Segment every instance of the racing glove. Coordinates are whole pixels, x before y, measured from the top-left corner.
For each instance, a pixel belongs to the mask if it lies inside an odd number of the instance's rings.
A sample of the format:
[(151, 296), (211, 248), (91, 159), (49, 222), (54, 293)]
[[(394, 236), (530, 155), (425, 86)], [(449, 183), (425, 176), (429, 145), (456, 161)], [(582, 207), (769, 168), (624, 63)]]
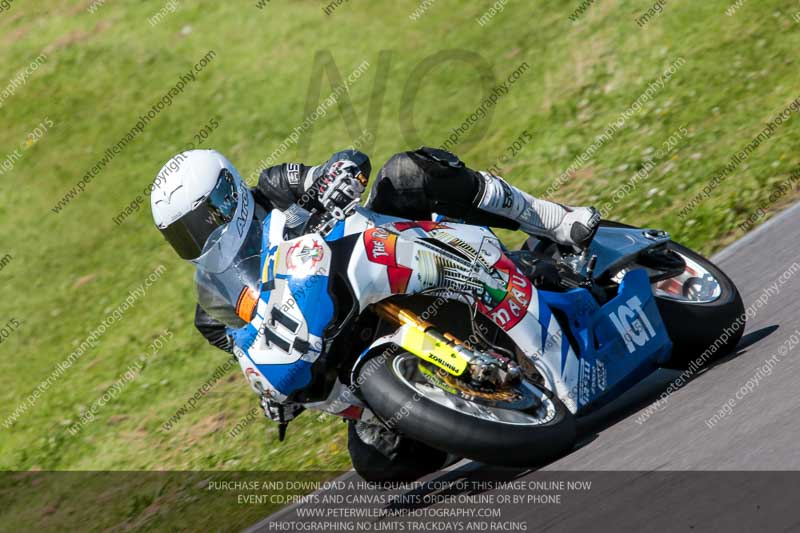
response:
[(266, 417), (270, 418), (272, 421), (280, 423), (287, 423), (291, 421), (304, 411), (305, 407), (300, 404), (292, 402), (286, 402), (282, 403), (271, 400), (264, 396), (262, 396), (260, 403)]
[(359, 203), (367, 184), (367, 177), (354, 162), (347, 160), (341, 160), (333, 163), (312, 185), (312, 189), (316, 194), (316, 206), (312, 206), (330, 214), (335, 220), (342, 220), (350, 214)]

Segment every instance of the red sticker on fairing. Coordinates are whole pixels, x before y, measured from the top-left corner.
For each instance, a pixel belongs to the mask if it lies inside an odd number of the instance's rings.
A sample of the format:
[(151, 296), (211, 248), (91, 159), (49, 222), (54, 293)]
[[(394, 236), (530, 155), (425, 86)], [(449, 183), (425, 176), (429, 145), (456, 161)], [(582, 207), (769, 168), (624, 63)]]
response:
[(341, 417), (358, 421), (362, 417), (364, 409), (361, 407), (352, 405), (340, 412), (336, 414)]
[(526, 313), (531, 301), (533, 288), (529, 280), (518, 270), (513, 262), (504, 254), (493, 267), (498, 270), (507, 274), (508, 280), (504, 296), (500, 302), (490, 308), (481, 301), (478, 302), (479, 310), (485, 315), (491, 318), (503, 330), (508, 331), (518, 324)]
[(293, 270), (302, 266), (306, 270), (311, 270), (324, 258), (324, 250), (321, 244), (312, 238), (310, 243), (305, 239), (301, 240), (290, 247), (287, 253), (286, 262), (287, 269)]
[(378, 227), (367, 230), (364, 234), (364, 243), (368, 258), (371, 262), (382, 265), (387, 267), (387, 273), (391, 291), (396, 294), (406, 292), (412, 269), (397, 264), (396, 251), (397, 235), (389, 232), (382, 228)]
[(399, 231), (402, 232), (414, 228), (421, 229), (426, 232), (430, 232), (434, 230), (443, 229), (449, 229), (447, 225), (432, 221), (414, 221), (410, 222), (396, 222), (392, 225)]

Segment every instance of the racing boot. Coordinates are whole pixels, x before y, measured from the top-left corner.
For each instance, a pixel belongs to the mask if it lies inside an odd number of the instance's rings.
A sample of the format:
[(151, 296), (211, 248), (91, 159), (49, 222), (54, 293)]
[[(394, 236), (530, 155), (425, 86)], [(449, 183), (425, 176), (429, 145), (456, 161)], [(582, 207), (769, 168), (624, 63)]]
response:
[(581, 250), (588, 247), (597, 230), (601, 218), (599, 212), (594, 207), (572, 207), (536, 198), (525, 192), (509, 184), (501, 177), (485, 172), (480, 172), (484, 182), (482, 190), (476, 199), (476, 207), (483, 211), (515, 221), (520, 225), (519, 229), (532, 236), (543, 237), (564, 245), (572, 246)]

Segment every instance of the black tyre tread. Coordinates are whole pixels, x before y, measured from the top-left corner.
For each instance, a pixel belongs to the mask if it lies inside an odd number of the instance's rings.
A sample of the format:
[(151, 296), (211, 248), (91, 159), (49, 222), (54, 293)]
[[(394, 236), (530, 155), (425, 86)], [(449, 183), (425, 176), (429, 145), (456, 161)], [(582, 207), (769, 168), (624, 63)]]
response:
[[(706, 304), (688, 304), (657, 297), (656, 302), (673, 344), (673, 354), (666, 366), (684, 369), (699, 357), (722, 336), (723, 331), (744, 314), (744, 305), (740, 294), (734, 283), (722, 270), (709, 260), (690, 249), (673, 241), (669, 247), (701, 264), (716, 276), (724, 292), (717, 301)], [(705, 363), (723, 356), (735, 349), (746, 329), (743, 323), (714, 354)], [(603, 220), (600, 224), (611, 227), (634, 227), (623, 223)]]
[[(385, 420), (396, 420), (395, 429), (407, 436), (449, 453), (489, 464), (506, 466), (529, 467), (540, 465), (559, 456), (572, 448), (576, 438), (576, 428), (573, 416), (558, 398), (552, 398), (560, 414), (552, 424), (534, 427), (528, 426), (515, 426), (487, 421), (454, 411), (418, 395), (419, 401), (413, 400), (415, 393), (396, 376), (391, 368), (392, 362), (399, 354), (389, 358), (375, 358), (365, 363), (360, 371), (365, 377), (361, 386), (361, 392), (374, 412)], [(402, 417), (395, 417), (405, 408), (409, 414)]]
[(742, 319), (740, 327), (736, 328), (723, 344), (717, 341), (722, 338), (725, 328), (730, 328), (737, 318), (744, 315), (744, 305), (740, 294), (732, 281), (724, 272), (711, 262), (688, 248), (676, 243), (670, 243), (671, 248), (701, 264), (716, 277), (722, 289), (722, 294), (718, 300), (705, 304), (688, 304), (656, 297), (656, 302), (669, 335), (673, 342), (673, 353), (667, 366), (678, 368), (684, 368), (702, 356), (708, 348), (717, 343), (719, 348), (714, 351), (713, 355), (701, 363), (704, 364), (728, 354), (735, 349), (744, 333), (745, 325)]

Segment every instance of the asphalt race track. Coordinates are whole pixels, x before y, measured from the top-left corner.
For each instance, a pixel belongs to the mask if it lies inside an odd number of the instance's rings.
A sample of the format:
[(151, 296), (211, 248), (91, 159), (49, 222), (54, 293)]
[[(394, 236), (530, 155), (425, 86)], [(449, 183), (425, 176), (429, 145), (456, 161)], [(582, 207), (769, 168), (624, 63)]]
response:
[[(659, 370), (615, 405), (583, 421), (582, 428), (598, 438), (547, 468), (558, 470), (800, 470), (800, 415), (800, 365), (794, 363), (800, 355), (800, 348), (781, 357), (772, 370), (752, 391), (737, 398), (737, 393), (800, 326), (800, 272), (795, 272), (766, 303), (748, 323), (737, 353), (722, 360), (671, 395), (663, 409), (639, 424), (636, 419), (655, 394), (656, 398), (682, 372)], [(746, 237), (724, 250), (712, 259), (735, 281), (747, 308), (794, 263), (800, 264), (800, 203), (760, 230)], [(709, 427), (705, 423), (733, 398), (732, 413)], [(611, 409), (626, 418), (616, 423)]]
[[(493, 505), (502, 511), (502, 521), (527, 531), (628, 530), (679, 531), (747, 531), (800, 530), (800, 493), (797, 472), (783, 473), (774, 471), (800, 471), (800, 368), (800, 347), (790, 338), (800, 327), (800, 204), (794, 206), (716, 255), (713, 260), (735, 281), (747, 307), (756, 309), (736, 352), (692, 377), (665, 400), (657, 403), (666, 389), (681, 375), (681, 371), (661, 369), (609, 406), (579, 421), (580, 439), (575, 451), (537, 471), (498, 470), (463, 461), (445, 473), (426, 479), (591, 480), (594, 487), (585, 494), (567, 493), (558, 505)], [(276, 531), (276, 522), (297, 520), (297, 506), (291, 506), (255, 525), (250, 531)], [(379, 530), (376, 519), (371, 517), (372, 530)], [(499, 493), (491, 488), (479, 491), (483, 494)], [(359, 479), (353, 472), (342, 479)], [(459, 519), (443, 519), (452, 526)], [(761, 297), (763, 303), (756, 308), (754, 304)]]

